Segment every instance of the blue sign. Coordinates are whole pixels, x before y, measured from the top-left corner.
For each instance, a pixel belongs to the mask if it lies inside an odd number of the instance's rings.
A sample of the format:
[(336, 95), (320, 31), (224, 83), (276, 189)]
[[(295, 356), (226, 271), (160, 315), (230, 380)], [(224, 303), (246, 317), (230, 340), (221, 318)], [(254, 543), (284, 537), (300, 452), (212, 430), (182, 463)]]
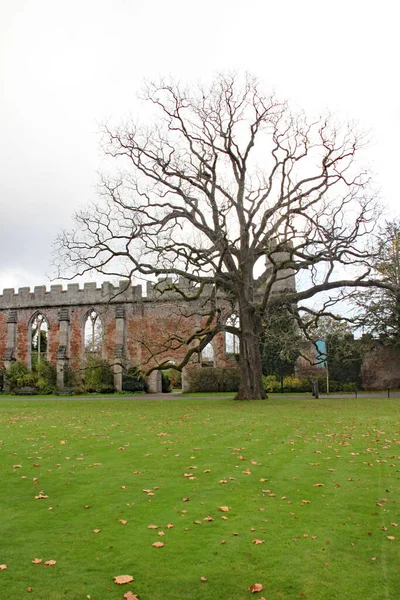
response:
[(316, 341), (317, 353), (317, 362), (318, 366), (325, 368), (327, 367), (327, 354), (326, 341), (324, 340), (318, 340)]

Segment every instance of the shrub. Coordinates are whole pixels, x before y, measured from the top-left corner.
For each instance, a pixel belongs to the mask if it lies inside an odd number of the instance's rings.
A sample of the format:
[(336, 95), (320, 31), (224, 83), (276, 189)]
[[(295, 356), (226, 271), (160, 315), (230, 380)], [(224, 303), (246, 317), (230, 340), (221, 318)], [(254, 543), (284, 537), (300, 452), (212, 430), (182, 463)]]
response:
[(23, 363), (18, 361), (17, 362), (13, 362), (11, 366), (6, 375), (9, 386), (12, 393), (20, 388), (31, 387), (35, 388), (37, 383), (35, 373), (29, 370), (27, 366)]
[(87, 392), (106, 393), (111, 393), (115, 391), (114, 384), (114, 378), (111, 366), (107, 361), (98, 357), (92, 356), (87, 361), (84, 378), (84, 385)]
[(172, 391), (172, 387), (171, 380), (169, 373), (167, 371), (163, 371), (161, 372), (162, 380), (162, 393), (169, 393)]
[(123, 372), (122, 383), (122, 390), (132, 392), (147, 392), (147, 385), (144, 374), (136, 367), (132, 366)]
[(56, 366), (46, 361), (41, 361), (36, 367), (34, 374), (36, 377), (36, 381), (35, 385), (39, 392), (43, 394), (48, 394), (52, 393), (57, 392), (57, 373)]
[(181, 372), (173, 368), (169, 369), (165, 371), (169, 376), (172, 388), (181, 388), (182, 386), (182, 376)]
[(240, 376), (238, 369), (228, 368), (224, 369), (220, 368), (203, 367), (189, 371), (188, 376), (188, 392), (234, 392), (239, 390)]

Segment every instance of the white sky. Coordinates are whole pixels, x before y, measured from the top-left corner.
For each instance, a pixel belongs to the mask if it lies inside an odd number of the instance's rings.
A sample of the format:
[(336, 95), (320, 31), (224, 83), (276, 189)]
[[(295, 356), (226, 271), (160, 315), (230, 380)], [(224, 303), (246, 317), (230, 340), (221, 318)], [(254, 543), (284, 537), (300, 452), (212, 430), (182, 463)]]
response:
[(61, 229), (70, 227), (73, 211), (95, 198), (95, 186), (102, 159), (99, 147), (100, 123), (111, 117), (114, 121), (137, 111), (136, 96), (146, 78), (154, 79), (171, 75), (186, 82), (210, 79), (219, 70), (247, 70), (259, 78), (265, 91), (271, 91), (312, 113), (330, 110), (344, 120), (357, 120), (371, 135), (368, 158), (389, 217), (400, 216), (400, 202), (397, 192), (400, 130), (399, 61), (399, 18), (394, 1), (338, 0), (332, 4), (319, 0), (246, 0), (204, 0), (198, 3), (179, 0), (145, 2), (132, 0), (1, 0), (0, 7), (0, 288), (49, 284), (52, 242)]

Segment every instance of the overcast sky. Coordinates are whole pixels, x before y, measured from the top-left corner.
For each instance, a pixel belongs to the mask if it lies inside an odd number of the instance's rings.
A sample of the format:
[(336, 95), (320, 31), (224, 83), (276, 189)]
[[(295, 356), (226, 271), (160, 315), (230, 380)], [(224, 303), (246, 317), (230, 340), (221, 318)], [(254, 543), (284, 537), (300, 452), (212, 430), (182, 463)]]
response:
[(95, 188), (102, 160), (99, 144), (100, 123), (110, 118), (117, 120), (138, 110), (137, 95), (145, 78), (155, 79), (171, 75), (185, 82), (211, 79), (218, 70), (246, 70), (259, 78), (265, 91), (271, 91), (314, 114), (329, 110), (343, 120), (356, 120), (371, 136), (368, 158), (389, 217), (400, 216), (400, 200), (397, 191), (399, 172), (400, 109), (398, 76), (400, 53), (398, 27), (399, 19), (394, 1), (337, 0), (334, 4), (315, 0), (246, 0), (207, 0), (197, 3), (180, 0), (160, 1), (106, 0), (1, 0), (0, 5), (0, 62), (1, 84), (0, 109), (0, 288), (50, 284), (52, 242), (61, 229), (70, 227), (72, 212), (95, 198)]

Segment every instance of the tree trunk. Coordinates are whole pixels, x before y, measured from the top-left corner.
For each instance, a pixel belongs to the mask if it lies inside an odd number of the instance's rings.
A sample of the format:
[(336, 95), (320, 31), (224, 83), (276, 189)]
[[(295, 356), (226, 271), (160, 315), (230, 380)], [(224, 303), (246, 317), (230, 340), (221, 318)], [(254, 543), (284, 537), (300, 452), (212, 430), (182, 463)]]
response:
[(263, 399), (267, 397), (264, 388), (262, 378), (262, 365), (260, 345), (261, 323), (253, 307), (247, 307), (243, 310), (240, 310), (240, 330), (241, 328), (239, 367), (240, 367), (240, 384), (236, 399), (240, 400)]

